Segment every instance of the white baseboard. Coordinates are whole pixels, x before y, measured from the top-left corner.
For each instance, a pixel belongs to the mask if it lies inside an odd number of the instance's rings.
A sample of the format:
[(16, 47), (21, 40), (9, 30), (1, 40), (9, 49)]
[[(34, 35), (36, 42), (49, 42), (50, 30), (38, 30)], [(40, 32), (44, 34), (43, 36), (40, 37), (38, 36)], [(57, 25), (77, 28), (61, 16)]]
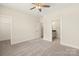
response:
[(72, 45), (67, 43), (60, 42), (60, 44), (66, 46), (74, 48), (79, 49), (79, 46)]
[[(14, 45), (20, 43), (27, 41), (34, 40), (34, 39), (38, 39), (42, 36), (37, 36), (39, 37), (31, 37), (27, 38), (24, 40), (13, 41), (13, 39), (12, 37), (11, 44), (12, 45)], [(16, 38), (16, 40), (17, 40), (17, 39)], [(26, 39), (27, 39), (27, 40), (26, 41)]]
[(52, 38), (51, 40), (49, 39), (43, 38), (43, 40), (47, 41), (52, 42)]
[(9, 39), (0, 39), (0, 41), (11, 40)]

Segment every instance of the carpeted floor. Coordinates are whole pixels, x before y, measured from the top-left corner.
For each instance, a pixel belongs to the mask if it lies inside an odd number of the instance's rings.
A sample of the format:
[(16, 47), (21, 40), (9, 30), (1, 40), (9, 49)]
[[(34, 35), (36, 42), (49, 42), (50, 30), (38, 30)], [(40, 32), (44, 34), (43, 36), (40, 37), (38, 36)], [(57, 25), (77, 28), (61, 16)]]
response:
[(57, 39), (54, 40), (54, 42), (51, 42), (40, 39), (34, 39), (36, 40), (32, 40), (21, 43), (14, 45), (11, 46), (10, 43), (9, 39), (8, 41), (1, 41), (0, 44), (0, 55), (3, 56), (79, 56), (79, 50), (74, 48), (72, 48), (65, 46), (60, 45), (59, 40)]

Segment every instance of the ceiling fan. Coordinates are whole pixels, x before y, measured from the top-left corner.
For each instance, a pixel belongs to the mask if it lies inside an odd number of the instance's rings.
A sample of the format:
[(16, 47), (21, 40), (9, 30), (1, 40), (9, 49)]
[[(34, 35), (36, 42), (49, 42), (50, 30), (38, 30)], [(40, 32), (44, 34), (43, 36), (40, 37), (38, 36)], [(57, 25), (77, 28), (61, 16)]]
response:
[(41, 12), (42, 10), (42, 8), (49, 8), (50, 6), (51, 5), (47, 5), (42, 3), (31, 3), (34, 5), (31, 9), (30, 7), (30, 10), (37, 9)]

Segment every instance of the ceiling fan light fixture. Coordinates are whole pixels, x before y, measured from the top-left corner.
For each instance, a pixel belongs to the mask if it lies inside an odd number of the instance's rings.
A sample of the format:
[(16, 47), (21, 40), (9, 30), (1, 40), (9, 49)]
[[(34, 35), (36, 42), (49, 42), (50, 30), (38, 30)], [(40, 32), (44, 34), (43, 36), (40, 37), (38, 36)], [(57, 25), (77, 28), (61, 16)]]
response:
[(33, 3), (31, 4), (36, 5), (32, 8), (31, 9), (31, 10), (36, 8), (37, 9), (41, 12), (43, 7), (44, 8), (50, 7), (50, 5), (48, 5), (40, 3)]
[(36, 6), (36, 9), (41, 9), (41, 6)]

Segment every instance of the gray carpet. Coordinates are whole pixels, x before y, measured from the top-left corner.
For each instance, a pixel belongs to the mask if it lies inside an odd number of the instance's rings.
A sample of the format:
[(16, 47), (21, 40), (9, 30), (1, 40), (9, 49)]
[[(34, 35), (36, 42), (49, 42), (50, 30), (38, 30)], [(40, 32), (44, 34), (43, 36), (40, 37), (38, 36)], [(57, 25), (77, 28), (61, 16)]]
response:
[(74, 48), (69, 47), (60, 45), (59, 40), (57, 39), (54, 40), (54, 42), (51, 42), (40, 39), (34, 39), (36, 40), (32, 40), (21, 43), (14, 45), (12, 45), (11, 47), (10, 42), (9, 40), (5, 41), (1, 41), (0, 44), (0, 56), (79, 56), (79, 50)]

